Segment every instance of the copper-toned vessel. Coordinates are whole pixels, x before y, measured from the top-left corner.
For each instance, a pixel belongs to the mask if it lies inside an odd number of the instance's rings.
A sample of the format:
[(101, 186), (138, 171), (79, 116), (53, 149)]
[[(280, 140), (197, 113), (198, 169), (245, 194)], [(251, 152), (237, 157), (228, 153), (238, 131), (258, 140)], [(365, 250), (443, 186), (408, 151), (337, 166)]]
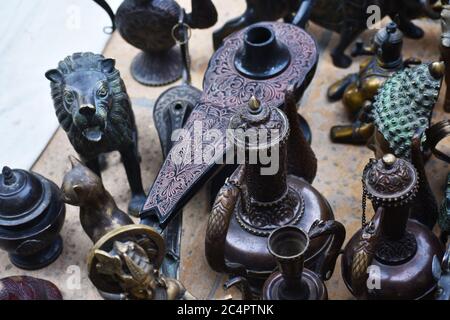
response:
[(13, 276), (0, 279), (0, 300), (63, 300), (62, 295), (58, 288), (51, 282), (46, 280), (27, 276)]
[[(334, 269), (335, 261), (345, 237), (344, 227), (334, 219), (331, 208), (325, 198), (305, 180), (300, 176), (287, 174), (288, 152), (299, 154), (305, 152), (299, 148), (287, 150), (287, 145), (289, 134), (289, 122), (286, 116), (281, 110), (262, 104), (252, 97), (247, 108), (243, 109), (231, 118), (228, 132), (230, 141), (233, 142), (237, 158), (245, 159), (245, 164), (241, 165), (220, 190), (213, 207), (208, 223), (205, 244), (205, 252), (209, 265), (216, 271), (246, 278), (251, 291), (256, 295), (260, 294), (263, 282), (272, 272), (275, 266), (275, 262), (267, 247), (267, 237), (276, 227), (288, 225), (298, 226), (305, 230), (310, 230), (316, 220), (321, 220), (320, 232), (316, 232), (309, 248), (305, 255), (306, 266), (319, 274), (322, 279), (329, 279)], [(265, 160), (266, 154), (270, 154), (270, 158)], [(266, 133), (270, 138), (265, 141)]]
[(363, 204), (365, 204), (365, 194), (371, 200), (376, 213), (371, 222), (366, 223), (363, 207), (363, 226), (349, 241), (345, 248), (342, 258), (342, 275), (345, 283), (354, 296), (360, 299), (419, 299), (432, 297), (437, 285), (432, 273), (432, 260), (435, 255), (441, 260), (444, 252), (442, 245), (436, 236), (422, 224), (413, 219), (409, 219), (410, 209), (419, 187), (416, 169), (409, 162), (396, 158), (393, 154), (388, 154), (378, 160), (372, 159), (363, 171)]

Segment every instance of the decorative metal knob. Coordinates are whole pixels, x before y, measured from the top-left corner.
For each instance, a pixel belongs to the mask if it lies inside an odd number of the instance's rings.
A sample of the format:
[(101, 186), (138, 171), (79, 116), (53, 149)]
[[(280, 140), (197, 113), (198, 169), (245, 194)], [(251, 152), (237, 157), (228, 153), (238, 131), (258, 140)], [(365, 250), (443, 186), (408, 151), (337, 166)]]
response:
[(230, 139), (236, 147), (244, 149), (267, 149), (281, 143), (284, 144), (287, 140), (289, 133), (289, 124), (286, 115), (277, 108), (270, 107), (262, 103), (253, 95), (245, 108), (232, 117), (230, 121), (228, 134)]
[(3, 180), (4, 178), (4, 184), (7, 185), (12, 185), (16, 180), (15, 176), (12, 170), (12, 169), (7, 166), (4, 166), (2, 170)]
[(372, 159), (364, 169), (363, 178), (363, 187), (369, 199), (373, 201), (375, 205), (380, 205), (386, 207), (394, 207), (403, 205), (410, 202), (416, 195), (418, 188), (418, 178), (416, 170), (412, 164), (402, 159), (397, 158), (392, 154), (387, 154), (378, 160)]

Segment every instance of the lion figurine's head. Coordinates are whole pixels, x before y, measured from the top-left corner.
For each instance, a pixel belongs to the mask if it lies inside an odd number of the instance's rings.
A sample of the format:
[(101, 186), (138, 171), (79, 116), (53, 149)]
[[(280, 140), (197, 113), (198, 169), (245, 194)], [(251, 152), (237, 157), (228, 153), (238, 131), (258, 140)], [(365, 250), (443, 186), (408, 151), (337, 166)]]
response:
[(60, 61), (57, 69), (48, 70), (45, 75), (51, 82), (51, 91), (57, 117), (63, 129), (67, 132), (69, 139), (77, 151), (84, 156), (95, 156), (99, 153), (117, 150), (118, 146), (132, 140), (132, 132), (135, 128), (134, 119), (126, 89), (118, 71), (115, 67), (115, 61), (98, 54), (88, 53), (76, 53)]

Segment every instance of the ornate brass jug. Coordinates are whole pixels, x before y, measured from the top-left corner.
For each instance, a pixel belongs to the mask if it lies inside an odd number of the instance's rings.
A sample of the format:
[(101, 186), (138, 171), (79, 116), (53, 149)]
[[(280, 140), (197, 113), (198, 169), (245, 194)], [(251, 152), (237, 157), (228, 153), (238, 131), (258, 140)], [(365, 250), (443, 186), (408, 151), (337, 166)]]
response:
[[(241, 276), (246, 278), (252, 292), (258, 295), (265, 279), (270, 275), (275, 267), (275, 262), (267, 248), (267, 238), (272, 230), (280, 226), (293, 225), (308, 231), (316, 220), (331, 222), (322, 224), (323, 228), (315, 237), (305, 255), (306, 266), (319, 274), (322, 279), (329, 279), (334, 269), (335, 261), (345, 237), (345, 230), (342, 225), (334, 220), (333, 213), (326, 199), (304, 179), (294, 175), (287, 174), (287, 143), (289, 135), (289, 124), (286, 115), (278, 109), (260, 103), (252, 97), (248, 106), (231, 118), (228, 132), (238, 157), (242, 154), (246, 163), (240, 166), (220, 190), (213, 207), (208, 223), (205, 244), (205, 251), (208, 262), (215, 271), (229, 273), (234, 276)], [(300, 154), (302, 150), (290, 148), (289, 152)], [(271, 154), (270, 160), (263, 160), (262, 154)], [(264, 140), (266, 133), (270, 136), (269, 141)], [(275, 130), (279, 134), (274, 135), (271, 130)]]
[(342, 258), (342, 275), (345, 283), (354, 296), (360, 299), (418, 299), (430, 297), (436, 288), (436, 282), (432, 274), (432, 262), (434, 254), (441, 260), (444, 252), (442, 245), (436, 236), (423, 225), (415, 220), (409, 218), (411, 206), (418, 190), (418, 178), (416, 170), (409, 162), (397, 158), (391, 154), (387, 154), (383, 158), (378, 160), (372, 159), (365, 168), (362, 179), (364, 194), (372, 201), (376, 214), (370, 223), (365, 223), (365, 196), (363, 196), (363, 226), (350, 240), (346, 246)]

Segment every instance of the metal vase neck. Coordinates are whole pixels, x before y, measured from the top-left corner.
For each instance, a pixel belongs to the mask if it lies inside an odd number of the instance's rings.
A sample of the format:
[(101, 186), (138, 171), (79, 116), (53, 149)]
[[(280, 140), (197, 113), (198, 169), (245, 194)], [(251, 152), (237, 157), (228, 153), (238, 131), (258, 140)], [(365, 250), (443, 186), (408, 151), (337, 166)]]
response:
[(288, 225), (279, 228), (272, 232), (268, 239), (268, 249), (272, 256), (276, 259), (279, 270), (283, 278), (283, 282), (278, 288), (278, 296), (283, 299), (289, 300), (300, 299), (306, 299), (309, 294), (308, 290), (309, 290), (302, 280), (303, 268), (304, 270), (305, 253), (309, 246), (309, 237), (305, 232), (296, 226)]
[(239, 161), (245, 160), (245, 170), (247, 190), (250, 197), (260, 203), (270, 203), (278, 200), (286, 195), (287, 189), (286, 173), (287, 169), (287, 152), (286, 145), (289, 134), (289, 124), (286, 115), (276, 108), (270, 107), (266, 105), (261, 105), (256, 98), (252, 98), (249, 102), (247, 107), (241, 110), (241, 112), (233, 117), (230, 122), (231, 136), (234, 143)]

